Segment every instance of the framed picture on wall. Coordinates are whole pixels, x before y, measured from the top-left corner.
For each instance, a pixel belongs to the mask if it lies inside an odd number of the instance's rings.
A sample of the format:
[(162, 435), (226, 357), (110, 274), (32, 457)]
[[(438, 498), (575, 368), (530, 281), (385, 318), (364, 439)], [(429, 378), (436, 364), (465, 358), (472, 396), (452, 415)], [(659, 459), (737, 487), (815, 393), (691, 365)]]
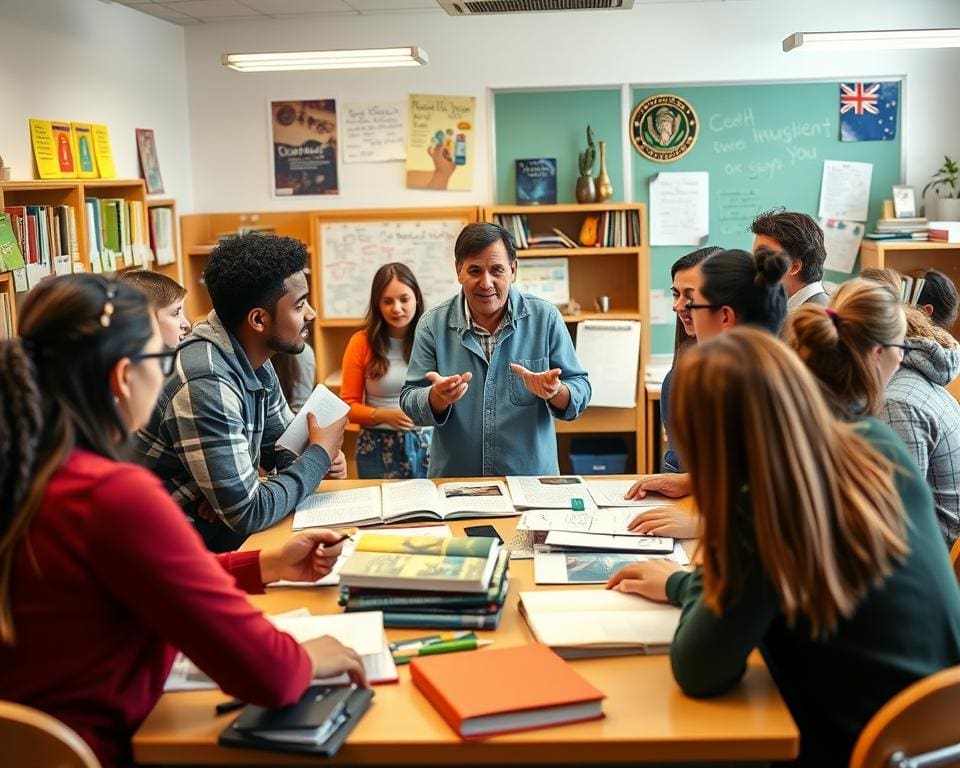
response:
[(894, 212), (896, 218), (909, 218), (916, 217), (917, 213), (915, 198), (915, 193), (913, 187), (904, 185), (895, 185), (892, 187), (893, 195)]
[(145, 180), (147, 194), (163, 194), (164, 188), (158, 158), (153, 129), (139, 129), (135, 132), (142, 175)]
[(273, 101), (269, 103), (274, 196), (339, 195), (337, 144), (337, 112), (335, 99)]

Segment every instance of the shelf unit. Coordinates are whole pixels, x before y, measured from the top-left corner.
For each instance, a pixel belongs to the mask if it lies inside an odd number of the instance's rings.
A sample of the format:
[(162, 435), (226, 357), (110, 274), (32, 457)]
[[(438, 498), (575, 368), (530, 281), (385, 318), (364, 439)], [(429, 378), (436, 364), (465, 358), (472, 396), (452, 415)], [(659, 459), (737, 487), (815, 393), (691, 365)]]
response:
[(248, 212), (244, 213), (215, 213), (183, 215), (180, 219), (182, 284), (188, 291), (185, 303), (188, 319), (193, 323), (205, 318), (212, 308), (208, 293), (203, 283), (203, 275), (210, 253), (216, 246), (221, 234), (236, 233), (241, 226), (272, 226), (277, 235), (289, 236), (310, 244), (310, 212)]
[(148, 234), (150, 230), (150, 211), (157, 208), (165, 208), (170, 209), (172, 245), (174, 252), (174, 259), (172, 263), (162, 265), (157, 263), (155, 254), (150, 269), (183, 284), (183, 270), (179, 240), (179, 231), (177, 215), (176, 201), (170, 198), (146, 198), (146, 207)]
[[(4, 295), (8, 298), (9, 314), (7, 320), (9, 324), (9, 336), (16, 336), (17, 326), (16, 296), (12, 272), (0, 272), (0, 294)], [(5, 338), (0, 335), (0, 339)]]
[[(522, 272), (522, 259), (563, 257), (568, 259), (570, 294), (586, 310), (574, 315), (564, 313), (563, 318), (571, 334), (575, 338), (575, 324), (585, 320), (635, 320), (641, 322), (641, 340), (636, 391), (636, 408), (589, 407), (580, 418), (572, 422), (556, 421), (562, 473), (571, 471), (569, 460), (570, 444), (573, 436), (621, 436), (628, 446), (628, 472), (644, 472), (646, 468), (644, 365), (650, 349), (649, 294), (649, 252), (646, 209), (644, 204), (620, 203), (599, 203), (582, 205), (492, 206), (484, 210), (484, 219), (492, 222), (499, 216), (519, 215), (526, 217), (530, 233), (551, 234), (556, 227), (576, 241), (586, 216), (612, 212), (636, 212), (640, 223), (638, 244), (629, 246), (524, 249), (517, 252)], [(597, 296), (609, 296), (610, 311), (603, 313), (590, 311)]]
[[(890, 267), (902, 273), (906, 273), (915, 270), (935, 269), (946, 274), (960, 289), (960, 244), (935, 242), (873, 241), (863, 240), (860, 252), (860, 263), (861, 269), (869, 267)], [(945, 388), (960, 400), (960, 379), (956, 379)], [(960, 338), (960, 321), (950, 330), (955, 337)]]

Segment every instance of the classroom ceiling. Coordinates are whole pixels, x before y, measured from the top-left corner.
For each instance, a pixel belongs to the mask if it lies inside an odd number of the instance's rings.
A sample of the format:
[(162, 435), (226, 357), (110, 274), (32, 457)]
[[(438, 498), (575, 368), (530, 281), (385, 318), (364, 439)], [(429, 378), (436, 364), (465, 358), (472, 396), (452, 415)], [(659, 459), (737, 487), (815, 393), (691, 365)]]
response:
[[(284, 19), (332, 16), (356, 16), (382, 14), (421, 14), (426, 13), (446, 15), (435, 0), (102, 0), (120, 4), (179, 25), (189, 25), (250, 20)], [(646, 4), (673, 4), (689, 2), (721, 2), (725, 0), (635, 0), (635, 7)]]

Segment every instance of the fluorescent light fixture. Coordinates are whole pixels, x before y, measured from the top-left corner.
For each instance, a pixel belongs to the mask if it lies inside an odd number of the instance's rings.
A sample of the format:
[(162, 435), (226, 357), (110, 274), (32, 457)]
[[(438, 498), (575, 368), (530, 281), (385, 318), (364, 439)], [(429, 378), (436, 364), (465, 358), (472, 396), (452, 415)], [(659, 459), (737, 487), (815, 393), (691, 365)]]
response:
[(842, 31), (834, 32), (797, 32), (783, 40), (783, 51), (788, 52), (795, 49), (812, 50), (894, 49), (960, 47), (960, 28), (944, 28), (942, 29)]
[(416, 46), (387, 48), (310, 51), (298, 51), (222, 54), (221, 64), (241, 72), (368, 68), (418, 66), (428, 63), (427, 52)]

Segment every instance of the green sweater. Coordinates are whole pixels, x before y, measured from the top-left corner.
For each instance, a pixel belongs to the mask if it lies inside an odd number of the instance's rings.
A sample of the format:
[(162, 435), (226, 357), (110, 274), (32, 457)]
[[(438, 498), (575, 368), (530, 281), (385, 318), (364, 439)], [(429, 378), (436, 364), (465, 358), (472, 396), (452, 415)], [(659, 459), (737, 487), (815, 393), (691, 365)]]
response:
[[(700, 571), (673, 574), (666, 584), (668, 600), (682, 607), (682, 617), (670, 652), (675, 679), (688, 695), (705, 698), (727, 691), (741, 679), (749, 653), (758, 646), (801, 732), (800, 764), (812, 766), (846, 766), (858, 735), (871, 716), (896, 693), (921, 678), (960, 662), (960, 592), (934, 514), (931, 492), (899, 439), (888, 426), (870, 418), (859, 423), (866, 440), (897, 465), (896, 486), (908, 515), (909, 555), (879, 587), (871, 588), (848, 620), (842, 620), (833, 635), (813, 640), (806, 620), (800, 617), (792, 628), (781, 611), (778, 596), (763, 570), (752, 529), (744, 534), (740, 561), (745, 575), (742, 595), (718, 617), (702, 601), (702, 575)], [(749, 512), (749, 496), (743, 507)]]

